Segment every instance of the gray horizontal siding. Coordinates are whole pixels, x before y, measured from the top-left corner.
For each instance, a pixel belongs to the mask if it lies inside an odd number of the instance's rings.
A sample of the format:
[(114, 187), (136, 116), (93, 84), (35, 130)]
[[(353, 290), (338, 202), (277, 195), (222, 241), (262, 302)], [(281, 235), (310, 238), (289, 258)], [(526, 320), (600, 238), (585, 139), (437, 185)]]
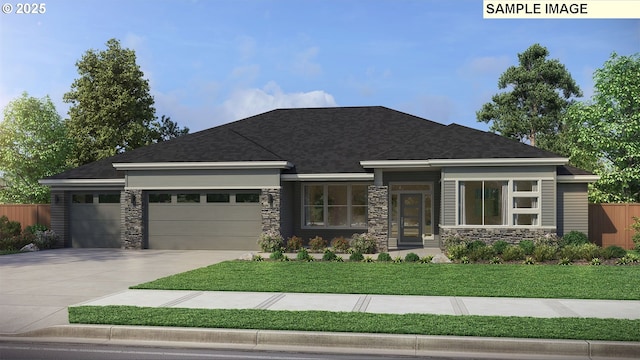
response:
[(185, 170), (163, 171), (129, 171), (127, 175), (127, 187), (145, 189), (174, 189), (178, 187), (183, 188), (214, 189), (216, 188), (253, 189), (276, 187), (280, 186), (280, 171), (277, 169), (257, 169), (255, 170)]
[(556, 196), (555, 181), (551, 180), (542, 180), (541, 191), (541, 218), (542, 216), (541, 225), (544, 226), (556, 226)]
[(442, 181), (442, 196), (443, 200), (441, 201), (442, 205), (442, 225), (449, 226), (455, 225), (456, 211), (456, 181)]
[(587, 184), (558, 184), (558, 197), (557, 201), (558, 211), (558, 234), (562, 235), (574, 230), (588, 234), (588, 207)]

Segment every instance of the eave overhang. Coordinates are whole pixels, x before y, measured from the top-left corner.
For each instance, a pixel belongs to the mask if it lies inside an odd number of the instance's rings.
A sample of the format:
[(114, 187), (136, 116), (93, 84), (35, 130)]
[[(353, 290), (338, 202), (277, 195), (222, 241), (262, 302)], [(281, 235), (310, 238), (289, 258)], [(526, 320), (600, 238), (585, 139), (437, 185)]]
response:
[(287, 161), (241, 161), (239, 162), (165, 162), (143, 163), (113, 163), (113, 167), (120, 171), (135, 170), (224, 170), (257, 169), (289, 169), (293, 167), (293, 164)]

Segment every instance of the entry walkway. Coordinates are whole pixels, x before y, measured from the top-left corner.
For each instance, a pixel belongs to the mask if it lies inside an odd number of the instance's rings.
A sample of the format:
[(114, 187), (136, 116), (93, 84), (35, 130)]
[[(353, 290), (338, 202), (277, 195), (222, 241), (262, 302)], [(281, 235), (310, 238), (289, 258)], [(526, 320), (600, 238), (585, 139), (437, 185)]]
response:
[(137, 290), (128, 290), (81, 303), (73, 306), (92, 306), (125, 305), (147, 307), (198, 308), (207, 309), (255, 309), (305, 311), (309, 310), (398, 314), (418, 313), (425, 314), (452, 315), (514, 316), (549, 318), (562, 317), (640, 319), (640, 300), (593, 300), (571, 299), (507, 298), (433, 296), (367, 295), (356, 294), (288, 293), (202, 291)]

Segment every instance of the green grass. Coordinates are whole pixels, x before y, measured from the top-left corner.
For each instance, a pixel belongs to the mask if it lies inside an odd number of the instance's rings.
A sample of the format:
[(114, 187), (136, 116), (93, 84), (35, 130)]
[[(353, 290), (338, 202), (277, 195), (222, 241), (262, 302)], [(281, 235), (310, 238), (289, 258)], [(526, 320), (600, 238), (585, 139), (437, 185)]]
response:
[(20, 253), (20, 250), (10, 249), (6, 249), (4, 250), (0, 250), (0, 255), (9, 255), (13, 254)]
[(164, 289), (187, 290), (332, 293), (423, 295), (440, 296), (520, 297), (527, 298), (563, 298), (640, 300), (640, 287), (634, 279), (640, 279), (640, 266), (573, 266), (539, 265), (439, 264), (341, 263), (319, 262), (265, 262), (229, 261), (160, 279), (133, 287), (135, 289)]
[(263, 329), (282, 330), (344, 332), (407, 334), (500, 337), (625, 341), (640, 341), (640, 320), (577, 318), (547, 318), (468, 316), (413, 314), (402, 315), (340, 312), (307, 311), (237, 310), (187, 309), (183, 308), (146, 308), (126, 306), (109, 306), (103, 307), (84, 306), (69, 308), (69, 323), (82, 323), (126, 325), (193, 327), (204, 328)]

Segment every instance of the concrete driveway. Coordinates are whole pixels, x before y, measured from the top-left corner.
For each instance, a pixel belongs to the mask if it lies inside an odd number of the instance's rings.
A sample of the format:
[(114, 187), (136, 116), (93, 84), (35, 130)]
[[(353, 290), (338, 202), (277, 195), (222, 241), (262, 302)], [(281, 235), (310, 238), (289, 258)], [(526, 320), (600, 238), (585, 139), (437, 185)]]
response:
[(57, 249), (37, 252), (0, 256), (0, 334), (20, 333), (51, 326), (68, 324), (68, 306), (125, 290), (130, 286), (162, 277), (232, 259), (236, 259), (250, 251), (158, 250), (149, 250), (135, 251), (115, 249)]

